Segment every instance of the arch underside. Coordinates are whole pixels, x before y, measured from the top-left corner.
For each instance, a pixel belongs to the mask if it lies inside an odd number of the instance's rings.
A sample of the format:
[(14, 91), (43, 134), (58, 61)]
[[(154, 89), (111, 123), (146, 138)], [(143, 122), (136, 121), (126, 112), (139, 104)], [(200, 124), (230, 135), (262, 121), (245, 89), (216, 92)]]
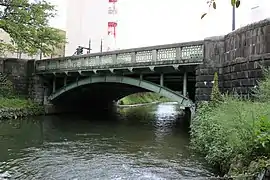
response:
[[(128, 95), (140, 92), (147, 92), (147, 91), (159, 93), (159, 94), (172, 100), (177, 102), (185, 107), (191, 107), (195, 104), (191, 100), (176, 92), (172, 90), (154, 83), (147, 81), (128, 77), (122, 76), (98, 76), (94, 77), (89, 77), (80, 80), (76, 82), (71, 83), (66, 86), (56, 90), (56, 92), (51, 94), (48, 99), (53, 102), (66, 100), (70, 98), (71, 102), (75, 103), (76, 99), (82, 98), (86, 101), (88, 98), (103, 102), (108, 101), (118, 100)], [(69, 98), (65, 97), (69, 93)], [(75, 91), (79, 89), (81, 91)]]

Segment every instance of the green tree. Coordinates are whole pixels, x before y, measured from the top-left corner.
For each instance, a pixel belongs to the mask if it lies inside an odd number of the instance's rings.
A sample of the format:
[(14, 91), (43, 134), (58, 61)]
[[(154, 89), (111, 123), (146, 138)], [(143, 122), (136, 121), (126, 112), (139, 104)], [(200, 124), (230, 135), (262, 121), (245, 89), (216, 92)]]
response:
[(47, 55), (51, 53), (55, 47), (60, 46), (58, 45), (65, 42), (65, 37), (59, 33), (56, 29), (49, 27), (49, 20), (56, 16), (56, 11), (54, 6), (44, 0), (34, 3), (29, 2), (29, 0), (0, 0), (0, 28), (9, 34), (12, 39), (10, 43), (2, 42), (0, 44), (0, 48), (2, 52), (7, 50), (12, 51), (17, 51), (29, 54), (36, 54), (40, 50), (43, 54)]
[[(214, 9), (218, 8), (217, 7), (217, 5), (216, 0), (208, 0), (207, 2), (208, 6), (213, 8)], [(231, 5), (236, 7), (237, 9), (240, 5), (240, 0), (231, 0)], [(203, 13), (201, 17), (201, 19), (205, 17), (207, 14), (208, 13)]]
[(211, 94), (211, 100), (213, 103), (217, 103), (221, 101), (222, 101), (222, 97), (221, 93), (219, 89), (218, 77), (218, 73), (216, 72), (215, 71), (214, 77), (214, 81)]

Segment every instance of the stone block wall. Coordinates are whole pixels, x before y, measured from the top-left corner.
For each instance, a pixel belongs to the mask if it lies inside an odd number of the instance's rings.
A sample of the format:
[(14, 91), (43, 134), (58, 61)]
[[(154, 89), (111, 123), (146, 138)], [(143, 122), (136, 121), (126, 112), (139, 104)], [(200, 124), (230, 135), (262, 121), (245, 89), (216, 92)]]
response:
[(35, 62), (34, 60), (30, 60), (18, 59), (8, 58), (10, 59), (0, 59), (0, 73), (6, 74), (8, 75), (8, 79), (12, 81), (14, 85), (15, 90), (20, 96), (24, 96), (26, 98), (30, 98), (34, 100), (36, 102), (41, 104), (43, 103), (43, 99), (44, 91), (43, 83), (40, 77), (39, 77), (34, 74), (35, 66)]
[(266, 53), (268, 54), (258, 55), (254, 55), (244, 58), (237, 58), (231, 61), (224, 63), (223, 68), (223, 92), (233, 93), (235, 92), (241, 96), (249, 98), (252, 92), (252, 90), (257, 84), (257, 82), (263, 78), (263, 74), (262, 67), (265, 67), (270, 66), (270, 53)]
[[(195, 101), (206, 101), (210, 99), (211, 92), (213, 84), (212, 82), (214, 77), (214, 73), (216, 72), (220, 75), (222, 75), (222, 65), (224, 61), (224, 38), (223, 36), (219, 36), (217, 37), (213, 37), (205, 39), (204, 44), (204, 64), (200, 65), (196, 68), (196, 86)], [(222, 88), (223, 83), (219, 83), (219, 87)], [(219, 77), (222, 82), (222, 76), (219, 76)]]
[(33, 63), (35, 61), (27, 60), (20, 60), (11, 58), (9, 59), (2, 59), (0, 60), (1, 68), (2, 73), (8, 75), (8, 79), (12, 81), (14, 85), (15, 91), (19, 94), (23, 96), (28, 96), (28, 89), (29, 83), (28, 79), (31, 73), (32, 75), (33, 71), (34, 73), (33, 68), (29, 67), (29, 64)]
[(35, 102), (41, 105), (44, 104), (44, 98), (45, 88), (43, 80), (41, 77), (35, 75), (31, 75), (33, 76), (29, 77), (28, 82), (29, 80), (28, 94), (31, 99)]
[(265, 19), (265, 20), (254, 23), (241, 28), (221, 37), (214, 37), (205, 39), (204, 44), (204, 64), (197, 67), (196, 74), (196, 101), (209, 100), (211, 93), (214, 72), (218, 72), (219, 76), (219, 86), (221, 91), (225, 93), (226, 92), (232, 93), (234, 91), (244, 96), (249, 96), (251, 92), (251, 88), (253, 88), (262, 77), (262, 72), (261, 65), (266, 66), (270, 66), (269, 62), (270, 46), (270, 19)]
[(232, 32), (224, 36), (225, 44), (225, 55), (224, 53), (225, 62), (231, 61), (238, 57), (248, 57), (252, 55), (258, 55), (268, 53), (270, 53), (270, 19), (266, 19), (246, 26)]

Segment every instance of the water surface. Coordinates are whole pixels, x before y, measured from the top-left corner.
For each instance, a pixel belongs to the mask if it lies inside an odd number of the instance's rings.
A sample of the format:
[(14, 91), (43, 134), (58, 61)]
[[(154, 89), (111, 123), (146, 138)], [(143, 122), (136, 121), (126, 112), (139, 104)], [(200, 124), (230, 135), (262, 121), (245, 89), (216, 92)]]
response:
[(139, 107), (119, 110), (119, 113), (111, 113), (107, 112), (82, 115), (48, 116), (19, 120), (0, 122), (0, 179), (20, 179), (73, 180), (97, 180), (95, 179), (105, 180), (136, 179), (140, 180), (183, 179), (198, 179), (212, 175), (209, 169), (200, 161), (191, 155), (187, 147), (189, 142), (189, 136), (182, 123), (183, 119), (179, 118), (179, 113), (175, 104), (166, 103), (147, 107)]

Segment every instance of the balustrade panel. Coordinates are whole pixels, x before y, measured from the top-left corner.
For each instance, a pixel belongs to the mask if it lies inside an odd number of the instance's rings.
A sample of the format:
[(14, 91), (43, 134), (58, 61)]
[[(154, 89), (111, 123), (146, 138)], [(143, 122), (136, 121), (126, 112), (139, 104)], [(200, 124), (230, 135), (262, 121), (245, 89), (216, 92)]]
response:
[(125, 64), (133, 62), (132, 61), (132, 53), (119, 53), (121, 54), (117, 54), (117, 56), (116, 63), (119, 64)]
[(153, 51), (140, 51), (136, 53), (136, 62), (151, 62), (153, 57), (152, 52)]
[(157, 61), (165, 61), (172, 60), (176, 60), (176, 48), (171, 48), (167, 49), (161, 49), (157, 50)]
[(113, 64), (113, 60), (112, 55), (103, 55), (105, 56), (100, 56), (100, 64), (98, 65), (104, 65)]
[(195, 45), (197, 46), (192, 46), (182, 47), (181, 52), (181, 58), (184, 59), (202, 58), (203, 56), (203, 45)]

